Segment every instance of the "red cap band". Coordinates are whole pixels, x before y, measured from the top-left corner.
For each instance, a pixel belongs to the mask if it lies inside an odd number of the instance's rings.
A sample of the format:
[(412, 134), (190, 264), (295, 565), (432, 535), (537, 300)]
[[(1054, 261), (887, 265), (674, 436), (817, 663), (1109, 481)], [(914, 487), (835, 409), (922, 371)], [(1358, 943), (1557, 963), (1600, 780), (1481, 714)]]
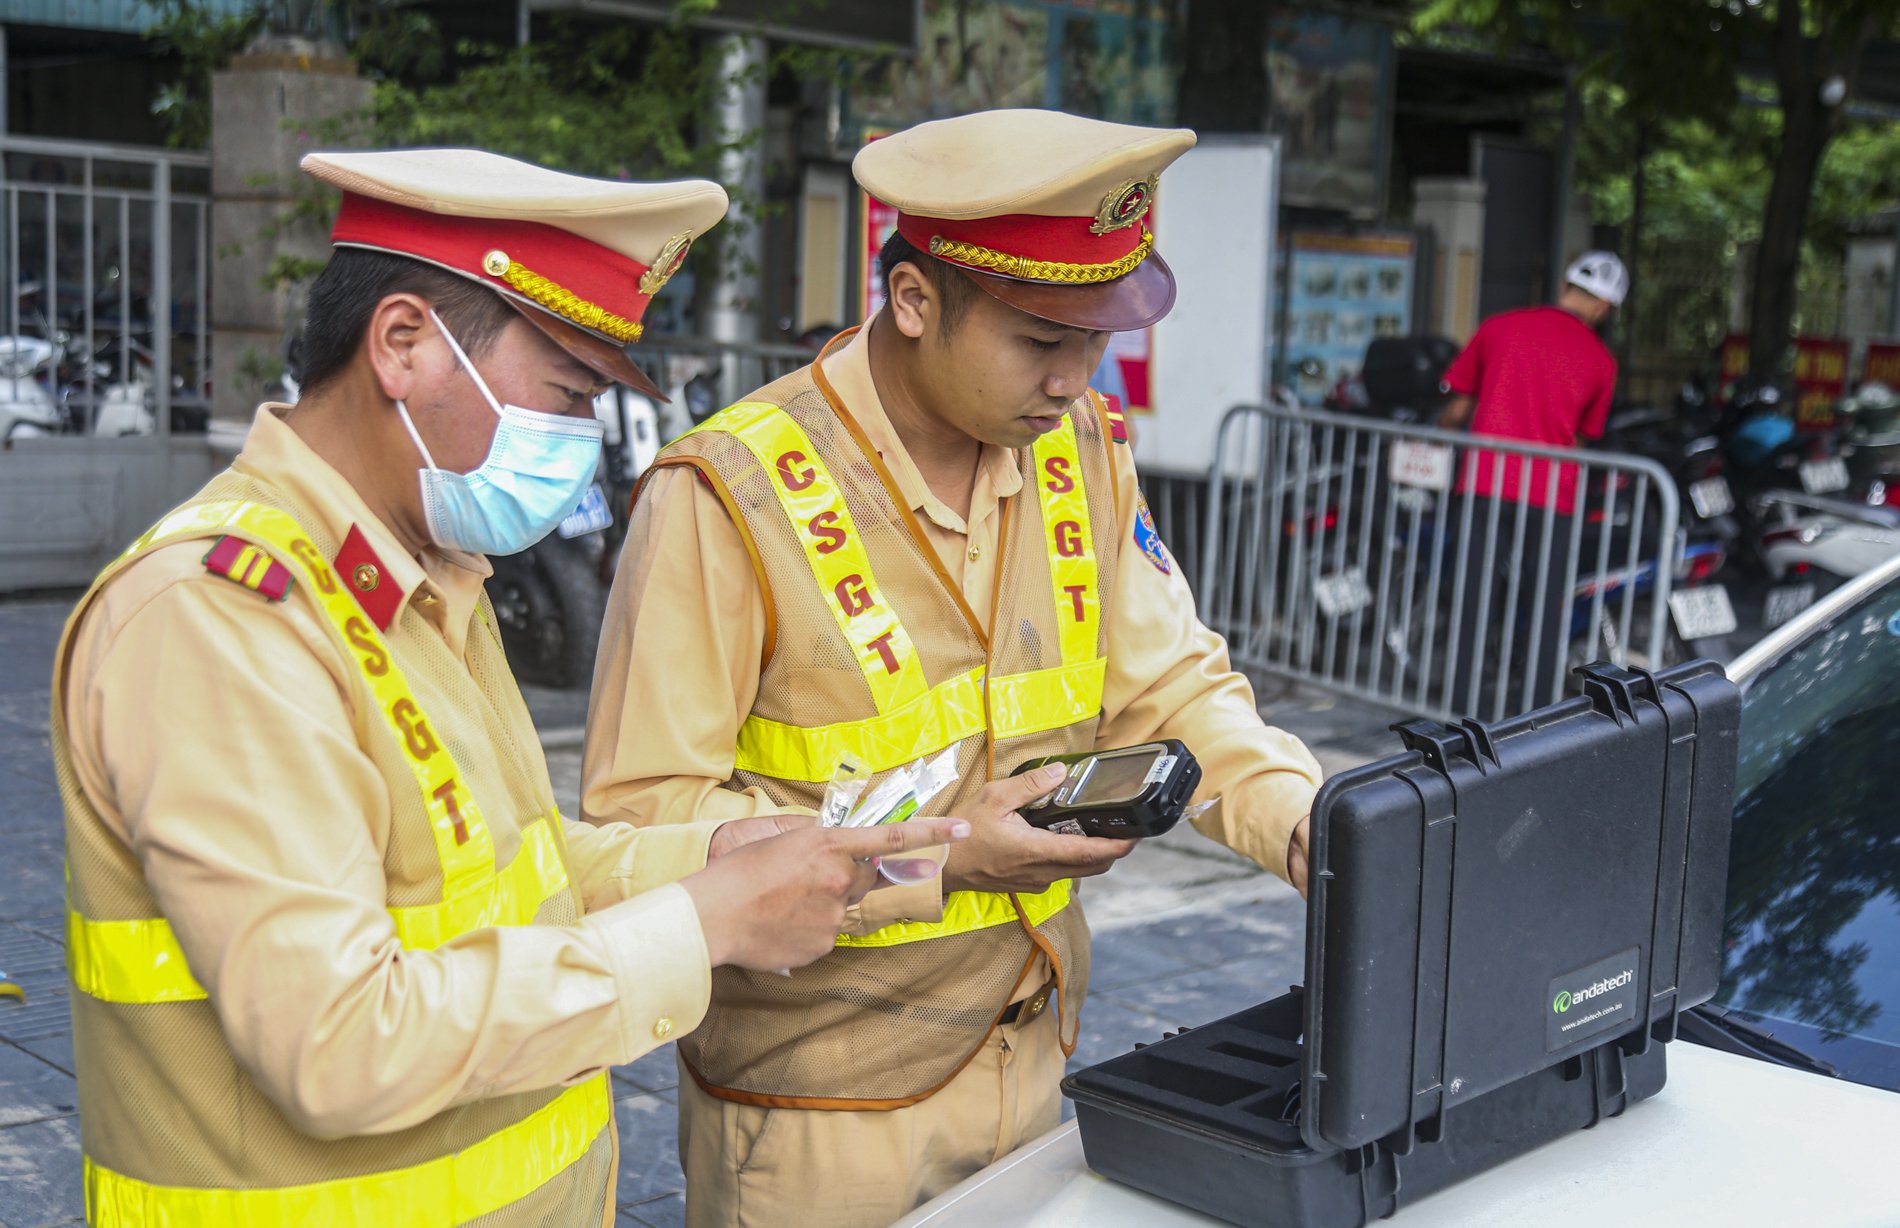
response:
[(464, 217), (418, 210), (346, 191), (332, 231), (332, 243), (361, 246), (430, 261), (498, 288), (524, 295), (555, 314), (620, 341), (610, 316), (629, 326), (638, 321), (651, 297), (638, 289), (648, 266), (564, 229), (532, 221)]

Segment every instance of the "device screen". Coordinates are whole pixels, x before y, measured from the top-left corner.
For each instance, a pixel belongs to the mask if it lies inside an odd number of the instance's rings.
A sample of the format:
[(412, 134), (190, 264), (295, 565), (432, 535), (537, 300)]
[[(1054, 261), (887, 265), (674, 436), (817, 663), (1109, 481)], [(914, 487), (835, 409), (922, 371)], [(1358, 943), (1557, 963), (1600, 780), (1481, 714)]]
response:
[(1068, 801), (1069, 806), (1110, 804), (1131, 801), (1141, 794), (1157, 756), (1152, 752), (1099, 757), (1080, 791)]

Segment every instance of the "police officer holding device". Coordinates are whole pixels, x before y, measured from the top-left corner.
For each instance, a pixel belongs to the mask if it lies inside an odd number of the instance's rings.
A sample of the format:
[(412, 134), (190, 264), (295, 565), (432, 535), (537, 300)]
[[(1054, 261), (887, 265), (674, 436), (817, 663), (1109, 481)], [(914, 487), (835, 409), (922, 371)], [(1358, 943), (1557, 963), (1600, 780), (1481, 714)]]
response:
[[(804, 368), (728, 408), (664, 451), (637, 496), (598, 659), (584, 775), (584, 817), (651, 825), (816, 805), (843, 759), (883, 772), (954, 747), (962, 779), (930, 808), (971, 818), (975, 830), (930, 882), (875, 892), (860, 903), (831, 956), (785, 977), (721, 969), (706, 1025), (682, 1041), (681, 1144), (691, 1225), (883, 1225), (1059, 1121), (1059, 1079), (1086, 990), (1090, 947), (1074, 880), (1108, 870), (1134, 841), (1038, 829), (1018, 812), (1065, 781), (1066, 764), (1011, 778), (1025, 761), (1177, 738), (1199, 758), (1202, 796), (1224, 798), (1195, 825), (1276, 873), (1302, 878), (1301, 827), (1321, 773), (1297, 739), (1265, 726), (1222, 641), (1204, 627), (1142, 500), (1118, 408), (1086, 387), (1113, 331), (1146, 328), (1168, 312), (1176, 289), (1147, 224), (1160, 176), (1194, 135), (1021, 109), (943, 119), (871, 143), (854, 161), (858, 183), (901, 213), (881, 260), (887, 305)], [(678, 677), (727, 681), (728, 686), (683, 692)]]
[(645, 304), (727, 204), (717, 184), (601, 183), (467, 149), (309, 155), (303, 168), (344, 192), (333, 236), (338, 249), (307, 300), (304, 400), (261, 408), (236, 462), (137, 541), (80, 600), (57, 653), (52, 739), (64, 805), (70, 880), (67, 929), (88, 1220), (95, 1225), (583, 1224), (612, 1217), (618, 1151), (606, 1067), (629, 1061), (700, 1022), (714, 966), (773, 969), (819, 957), (873, 877), (871, 857), (955, 837), (961, 823), (834, 833), (787, 814), (658, 829), (594, 828), (560, 816), (530, 717), (506, 663), (483, 586), (489, 554), (524, 550), (572, 511), (596, 472), (601, 432), (590, 405), (609, 380), (652, 389), (625, 354)]

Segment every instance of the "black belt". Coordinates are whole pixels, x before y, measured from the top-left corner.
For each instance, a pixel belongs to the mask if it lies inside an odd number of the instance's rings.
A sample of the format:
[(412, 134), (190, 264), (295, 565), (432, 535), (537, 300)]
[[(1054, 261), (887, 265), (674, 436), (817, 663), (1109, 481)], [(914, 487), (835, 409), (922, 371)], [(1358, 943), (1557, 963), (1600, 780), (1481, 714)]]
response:
[(1057, 987), (1053, 977), (1030, 996), (1007, 1005), (998, 1020), (999, 1027), (1019, 1024), (1031, 1023), (1045, 1011)]

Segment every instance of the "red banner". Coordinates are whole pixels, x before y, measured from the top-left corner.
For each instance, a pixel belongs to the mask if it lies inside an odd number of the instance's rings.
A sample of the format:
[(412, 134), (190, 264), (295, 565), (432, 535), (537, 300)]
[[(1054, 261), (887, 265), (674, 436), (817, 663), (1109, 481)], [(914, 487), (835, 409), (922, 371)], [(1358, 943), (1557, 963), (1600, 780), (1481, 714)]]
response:
[[(859, 231), (859, 256), (862, 263), (862, 275), (857, 291), (857, 316), (854, 323), (867, 323), (883, 306), (883, 285), (878, 258), (884, 244), (895, 230), (899, 211), (894, 207), (876, 199), (860, 189), (858, 193), (860, 226)], [(867, 129), (864, 134), (865, 144), (889, 134), (890, 129)]]
[(1746, 334), (1732, 332), (1725, 337), (1720, 353), (1720, 370), (1717, 382), (1719, 394), (1725, 398), (1731, 385), (1747, 372), (1749, 359), (1749, 342)]
[[(1796, 425), (1800, 430), (1815, 431), (1830, 429), (1834, 425), (1835, 405), (1844, 394), (1850, 350), (1848, 341), (1839, 338), (1799, 337), (1795, 339), (1795, 365)], [(1745, 334), (1731, 333), (1724, 340), (1720, 354), (1719, 390), (1725, 398), (1734, 381), (1747, 373), (1750, 355), (1749, 339)], [(1895, 346), (1896, 363), (1900, 363), (1900, 346)], [(1869, 363), (1874, 359), (1870, 348)]]
[(1890, 342), (1870, 342), (1867, 348), (1863, 370), (1863, 381), (1869, 383), (1878, 382), (1893, 388), (1900, 388), (1900, 343)]
[(1795, 341), (1796, 426), (1803, 430), (1826, 430), (1834, 425), (1836, 404), (1845, 393), (1850, 348), (1846, 340), (1834, 338), (1799, 337)]

